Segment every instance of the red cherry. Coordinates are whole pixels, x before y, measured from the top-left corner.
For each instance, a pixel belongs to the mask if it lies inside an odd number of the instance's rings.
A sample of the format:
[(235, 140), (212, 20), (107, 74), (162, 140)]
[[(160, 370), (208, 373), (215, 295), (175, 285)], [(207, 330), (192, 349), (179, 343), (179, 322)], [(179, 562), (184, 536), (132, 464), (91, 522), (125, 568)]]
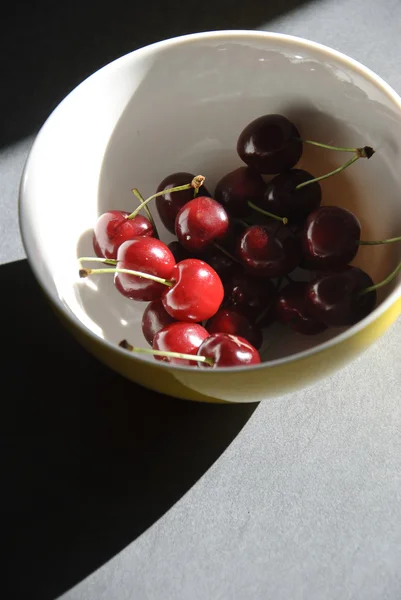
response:
[(291, 282), (280, 291), (276, 303), (276, 315), (279, 322), (288, 326), (295, 331), (307, 335), (314, 335), (320, 333), (328, 327), (312, 316), (308, 304), (306, 297), (306, 291), (308, 287), (308, 283), (300, 282)]
[(263, 280), (238, 271), (232, 278), (225, 283), (225, 293), (224, 308), (232, 308), (248, 317), (252, 322), (264, 311), (273, 304), (276, 292), (275, 287), (272, 281), (268, 279)]
[(296, 222), (303, 221), (309, 214), (320, 206), (322, 194), (320, 184), (316, 181), (297, 190), (298, 185), (314, 179), (314, 176), (305, 170), (295, 169), (290, 169), (274, 177), (267, 185), (265, 194), (258, 199), (255, 203), (261, 208), (272, 213), (280, 216), (289, 218), (290, 222)]
[(256, 276), (277, 278), (289, 273), (298, 266), (300, 259), (300, 251), (298, 238), (293, 234), (289, 228), (275, 225), (255, 226), (248, 227), (239, 239), (238, 248), (238, 255), (242, 262), (252, 274)]
[(200, 368), (209, 368), (239, 366), (245, 366), (259, 364), (261, 360), (259, 353), (248, 341), (240, 337), (223, 333), (216, 333), (211, 335), (203, 341), (197, 352), (197, 356), (203, 356), (214, 362), (211, 364), (207, 362), (198, 363)]
[[(171, 280), (171, 276), (176, 263), (173, 255), (166, 245), (162, 242), (154, 238), (144, 237), (138, 237), (124, 243), (118, 248), (117, 259), (119, 268), (127, 269), (142, 272), (168, 280)], [(163, 284), (138, 276), (122, 273), (116, 273), (114, 281), (118, 291), (125, 296), (131, 299), (141, 301), (150, 301), (160, 297), (162, 293), (166, 288)]]
[(227, 211), (234, 217), (247, 217), (252, 211), (248, 204), (248, 201), (258, 205), (265, 192), (266, 186), (260, 174), (246, 167), (240, 167), (224, 176), (217, 184), (215, 192), (215, 199), (224, 206)]
[(242, 314), (234, 310), (222, 308), (206, 323), (206, 329), (210, 334), (217, 333), (225, 333), (239, 336), (245, 339), (257, 349), (261, 347), (263, 339), (261, 330), (255, 326)]
[(142, 321), (142, 331), (145, 338), (150, 345), (152, 345), (154, 336), (165, 327), (175, 322), (173, 318), (167, 313), (160, 298), (158, 298), (148, 304), (143, 314)]
[(193, 258), (193, 255), (187, 250), (177, 241), (173, 241), (168, 244), (168, 247), (171, 251), (177, 263), (183, 260), (185, 260), (189, 258)]
[(361, 232), (360, 222), (354, 214), (346, 209), (335, 206), (324, 206), (315, 211), (308, 216), (301, 237), (302, 249), (306, 266), (313, 269), (326, 270), (340, 270), (345, 268), (357, 254)]
[(188, 202), (183, 206), (176, 217), (175, 230), (178, 240), (185, 248), (191, 251), (202, 251), (214, 241), (218, 241), (224, 238), (227, 233), (229, 226), (229, 221), (228, 216), (223, 206), (211, 198), (203, 196), (199, 196)]
[(155, 234), (152, 225), (148, 219), (141, 215), (137, 215), (131, 219), (127, 218), (130, 213), (118, 210), (110, 210), (100, 216), (95, 224), (93, 236), (93, 246), (96, 254), (99, 258), (116, 259), (118, 249), (122, 243), (135, 237), (151, 237)]
[[(153, 344), (153, 349), (162, 351), (196, 355), (199, 348), (202, 343), (209, 335), (205, 328), (200, 325), (195, 323), (176, 322), (167, 326), (154, 335)], [(196, 363), (183, 359), (166, 356), (160, 356), (156, 355), (154, 359), (180, 365), (194, 366)]]
[(276, 114), (272, 114), (259, 117), (247, 125), (240, 135), (237, 144), (237, 151), (240, 157), (249, 167), (262, 174), (276, 174), (291, 168), (298, 162), (302, 154), (302, 144), (298, 130), (286, 117)]
[(375, 308), (377, 297), (375, 290), (365, 294), (360, 293), (374, 285), (369, 275), (357, 267), (348, 267), (343, 271), (326, 274), (318, 277), (307, 286), (306, 297), (308, 309), (312, 315), (328, 326), (347, 326), (352, 325), (363, 319)]
[(223, 299), (224, 291), (222, 283), (217, 273), (206, 263), (197, 259), (187, 259), (177, 264), (173, 269), (169, 277), (174, 283), (172, 287), (165, 289), (162, 296), (163, 304), (166, 310), (175, 320), (182, 321), (201, 322), (213, 316), (219, 308)]
[(210, 246), (202, 256), (202, 260), (211, 266), (218, 274), (223, 282), (229, 280), (232, 276), (236, 270), (236, 264), (233, 258), (231, 258), (216, 246)]
[[(175, 233), (175, 220), (178, 213), (185, 204), (194, 198), (194, 188), (171, 193), (167, 193), (162, 196), (157, 197), (156, 204), (161, 220), (166, 228), (172, 233)], [(168, 176), (158, 185), (157, 192), (174, 188), (191, 182), (195, 178), (193, 174), (185, 172), (178, 172)], [(210, 194), (204, 186), (200, 186), (198, 193), (199, 196), (209, 196)]]

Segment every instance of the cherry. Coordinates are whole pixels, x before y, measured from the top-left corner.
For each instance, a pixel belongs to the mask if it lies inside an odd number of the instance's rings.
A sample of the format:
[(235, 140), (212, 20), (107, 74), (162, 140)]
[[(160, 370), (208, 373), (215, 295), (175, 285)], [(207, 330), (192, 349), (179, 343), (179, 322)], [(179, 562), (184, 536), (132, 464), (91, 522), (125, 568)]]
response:
[(173, 318), (167, 313), (160, 298), (158, 298), (148, 304), (143, 314), (142, 321), (142, 331), (145, 338), (150, 345), (152, 345), (154, 336), (161, 330), (168, 325), (175, 322)]
[(198, 350), (197, 355), (202, 356), (208, 359), (197, 366), (202, 367), (207, 367), (212, 368), (221, 367), (242, 366), (260, 364), (261, 360), (259, 353), (248, 341), (241, 337), (223, 333), (214, 333), (203, 341)]
[[(203, 196), (211, 196), (203, 184), (197, 191), (192, 188), (172, 193), (167, 192), (162, 196), (157, 197), (156, 204), (159, 215), (164, 225), (171, 233), (175, 233), (175, 220), (178, 213), (183, 206), (188, 202), (193, 199), (196, 194)], [(185, 172), (178, 172), (168, 176), (158, 185), (157, 192), (160, 192), (186, 184), (194, 178), (193, 174)]]
[(308, 287), (308, 283), (300, 282), (291, 282), (279, 292), (275, 307), (277, 320), (283, 324), (288, 326), (295, 331), (307, 335), (314, 335), (320, 333), (328, 327), (312, 316), (308, 307), (308, 303), (306, 297), (306, 291)]
[(172, 286), (165, 290), (162, 295), (163, 304), (166, 310), (175, 320), (182, 321), (201, 322), (213, 316), (219, 308), (223, 299), (224, 291), (222, 283), (217, 273), (209, 265), (202, 261), (197, 259), (187, 259), (178, 263), (173, 269), (171, 273), (170, 278), (173, 282)]
[(173, 241), (168, 244), (168, 247), (172, 253), (177, 263), (188, 258), (192, 258), (194, 257), (192, 253), (191, 253), (187, 250), (177, 241)]
[(185, 249), (198, 252), (203, 250), (214, 241), (218, 241), (224, 238), (227, 233), (229, 226), (229, 221), (228, 216), (223, 206), (211, 198), (203, 196), (198, 196), (184, 205), (179, 212), (176, 218), (175, 230), (178, 240)]
[(361, 231), (360, 222), (354, 214), (346, 209), (335, 206), (324, 206), (311, 213), (308, 217), (301, 235), (302, 250), (306, 266), (312, 269), (329, 270), (336, 270), (345, 268), (353, 259), (356, 255), (358, 250)]
[(263, 312), (271, 306), (275, 297), (275, 287), (272, 281), (268, 279), (263, 280), (258, 278), (255, 278), (241, 271), (238, 271), (230, 280), (225, 283), (225, 294), (224, 307), (234, 309), (248, 317), (253, 322)]
[[(306, 294), (307, 307), (311, 314), (321, 322), (333, 327), (353, 325), (368, 315), (375, 307), (377, 298), (376, 287), (368, 274), (357, 267), (347, 267), (343, 271), (321, 275), (307, 285)], [(366, 293), (365, 293), (370, 287), (376, 288)]]
[(258, 349), (261, 347), (263, 339), (261, 330), (254, 325), (242, 314), (232, 309), (221, 308), (207, 323), (205, 327), (210, 334), (215, 333), (226, 333), (239, 336), (245, 339)]
[[(183, 354), (196, 354), (201, 344), (209, 335), (205, 328), (200, 325), (195, 323), (175, 322), (165, 327), (155, 334), (153, 341), (153, 349), (166, 352), (177, 352)], [(155, 359), (175, 364), (186, 365), (194, 365), (191, 361), (178, 358), (174, 358), (167, 355), (155, 355)]]
[(259, 204), (260, 198), (262, 198), (266, 188), (266, 186), (260, 174), (246, 167), (240, 167), (225, 175), (218, 183), (215, 190), (215, 199), (224, 206), (227, 211), (234, 217), (245, 217), (251, 213), (251, 208), (247, 202)]
[[(255, 364), (259, 364), (261, 361), (258, 351), (244, 339), (233, 335), (219, 333), (206, 337), (199, 347), (196, 355), (171, 351), (134, 347), (126, 340), (122, 340), (119, 344), (120, 347), (132, 352), (148, 354), (153, 356), (174, 359), (179, 359), (181, 365), (183, 361), (188, 361), (188, 364), (198, 364), (199, 367), (204, 366), (215, 368), (219, 367), (244, 366)], [(175, 343), (173, 338), (172, 345)]]
[(264, 226), (254, 225), (245, 230), (238, 242), (238, 255), (242, 262), (253, 275), (263, 277), (280, 277), (292, 271), (298, 266), (300, 259), (300, 251), (298, 238), (286, 227), (268, 224)]
[(142, 236), (151, 237), (154, 235), (154, 230), (150, 221), (142, 215), (137, 215), (131, 219), (129, 217), (130, 213), (118, 210), (111, 210), (102, 214), (98, 219), (94, 228), (93, 237), (93, 246), (97, 256), (109, 259), (116, 259), (118, 249), (122, 243), (133, 238)]
[(304, 170), (298, 169), (291, 169), (274, 177), (267, 185), (265, 194), (259, 198), (256, 204), (260, 207), (279, 216), (286, 217), (292, 221), (300, 221), (306, 218), (308, 214), (317, 209), (320, 205), (322, 196), (320, 185), (316, 181), (307, 186), (297, 189), (297, 185), (313, 179), (313, 175)]
[(218, 274), (223, 282), (229, 280), (232, 276), (236, 270), (236, 263), (234, 257), (230, 257), (228, 253), (225, 252), (223, 247), (210, 246), (202, 256), (202, 259), (212, 267)]
[(262, 174), (276, 174), (293, 167), (299, 160), (302, 154), (302, 144), (298, 130), (286, 117), (276, 114), (271, 114), (259, 117), (247, 125), (238, 138), (237, 151), (240, 157), (249, 167)]

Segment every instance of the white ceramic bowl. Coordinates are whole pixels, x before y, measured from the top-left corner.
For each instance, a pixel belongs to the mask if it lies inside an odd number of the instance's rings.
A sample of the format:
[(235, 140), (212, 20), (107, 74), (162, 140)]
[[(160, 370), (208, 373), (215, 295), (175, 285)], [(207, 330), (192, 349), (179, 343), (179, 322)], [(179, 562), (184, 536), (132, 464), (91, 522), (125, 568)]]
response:
[[(331, 330), (315, 338), (302, 337), (278, 327), (268, 332), (264, 352), (265, 364), (248, 370), (211, 371), (171, 366), (122, 351), (116, 344), (124, 337), (137, 345), (145, 345), (140, 325), (144, 304), (128, 301), (115, 291), (111, 276), (79, 280), (76, 256), (93, 255), (90, 233), (98, 215), (111, 207), (130, 211), (137, 204), (131, 190), (135, 185), (145, 197), (154, 192), (160, 180), (173, 171), (188, 171), (205, 174), (210, 191), (221, 176), (242, 163), (236, 153), (237, 136), (248, 122), (263, 114), (277, 112), (287, 116), (298, 126), (302, 137), (345, 146), (371, 145), (378, 151), (370, 161), (361, 160), (345, 172), (322, 183), (323, 203), (350, 207), (362, 221), (364, 239), (389, 237), (401, 234), (401, 99), (388, 85), (368, 69), (340, 53), (310, 41), (278, 34), (246, 31), (227, 31), (191, 35), (157, 43), (129, 54), (104, 67), (79, 85), (56, 109), (40, 131), (30, 154), (21, 183), (20, 202), (21, 229), (28, 258), (35, 274), (60, 317), (87, 348), (119, 372), (150, 387), (182, 397), (202, 400), (254, 401), (304, 385), (349, 360), (369, 344), (396, 318), (400, 308), (401, 285), (394, 283), (380, 292), (378, 307), (368, 318), (346, 331)], [(361, 248), (356, 261), (378, 282), (401, 259), (400, 246)], [(319, 175), (343, 163), (345, 155), (306, 146), (300, 165)], [(173, 237), (160, 227), (165, 242)]]

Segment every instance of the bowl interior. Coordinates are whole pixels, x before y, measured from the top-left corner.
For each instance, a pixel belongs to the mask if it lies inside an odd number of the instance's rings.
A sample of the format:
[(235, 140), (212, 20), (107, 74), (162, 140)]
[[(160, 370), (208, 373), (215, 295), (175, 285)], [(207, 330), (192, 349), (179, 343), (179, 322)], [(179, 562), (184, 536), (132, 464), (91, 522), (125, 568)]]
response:
[[(140, 324), (145, 304), (130, 302), (115, 290), (111, 275), (79, 281), (76, 257), (93, 255), (91, 230), (98, 215), (112, 207), (132, 211), (137, 202), (131, 191), (135, 185), (145, 197), (155, 192), (158, 184), (166, 175), (175, 171), (188, 171), (205, 175), (211, 192), (219, 178), (242, 163), (235, 152), (238, 134), (249, 121), (263, 114), (277, 112), (291, 119), (305, 138), (343, 146), (372, 145), (377, 151), (370, 161), (360, 160), (348, 170), (322, 183), (323, 204), (333, 204), (353, 209), (362, 223), (364, 239), (378, 239), (401, 235), (401, 170), (401, 108), (388, 88), (355, 63), (316, 45), (283, 36), (244, 32), (195, 36), (154, 45), (121, 58), (98, 72), (73, 91), (53, 113), (36, 140), (22, 183), (23, 219), (22, 230), (30, 258), (47, 289), (94, 334), (114, 343), (125, 337), (137, 345), (145, 345)], [(338, 334), (340, 330), (332, 330), (313, 338), (299, 336), (275, 325), (266, 335), (263, 358), (270, 360), (305, 350)], [(361, 247), (355, 263), (365, 269), (376, 282), (382, 279), (401, 258), (401, 246)], [(306, 146), (299, 166), (319, 175), (342, 164), (349, 155)], [(164, 241), (174, 239), (160, 224), (155, 208), (151, 207)], [(380, 291), (379, 304), (394, 290), (394, 283)]]

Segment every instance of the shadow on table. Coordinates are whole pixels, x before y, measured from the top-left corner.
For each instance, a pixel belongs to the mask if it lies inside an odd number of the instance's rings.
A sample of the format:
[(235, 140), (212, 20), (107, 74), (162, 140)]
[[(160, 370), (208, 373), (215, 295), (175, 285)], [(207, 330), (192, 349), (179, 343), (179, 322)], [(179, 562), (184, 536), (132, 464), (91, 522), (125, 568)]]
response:
[(100, 566), (147, 529), (184, 495), (229, 445), (255, 410), (256, 405), (207, 405), (180, 401), (148, 391), (116, 375), (85, 352), (59, 325), (38, 287), (25, 260), (0, 267), (3, 294), (1, 328), (3, 349), (2, 370), (2, 454), (5, 459), (2, 484), (2, 537), (7, 557), (5, 599), (52, 600)]
[(99, 68), (118, 57), (147, 44), (167, 38), (194, 32), (224, 29), (256, 29), (279, 15), (297, 8), (309, 0), (254, 0), (250, 3), (243, 0), (181, 0), (155, 0), (151, 2), (119, 0), (108, 2), (101, 0), (71, 0), (67, 2), (54, 2), (50, 0), (39, 0), (30, 3), (17, 0), (7, 3), (2, 9), (0, 36), (0, 66), (2, 89), (0, 97), (0, 147), (12, 143), (37, 131), (57, 104), (80, 82)]

